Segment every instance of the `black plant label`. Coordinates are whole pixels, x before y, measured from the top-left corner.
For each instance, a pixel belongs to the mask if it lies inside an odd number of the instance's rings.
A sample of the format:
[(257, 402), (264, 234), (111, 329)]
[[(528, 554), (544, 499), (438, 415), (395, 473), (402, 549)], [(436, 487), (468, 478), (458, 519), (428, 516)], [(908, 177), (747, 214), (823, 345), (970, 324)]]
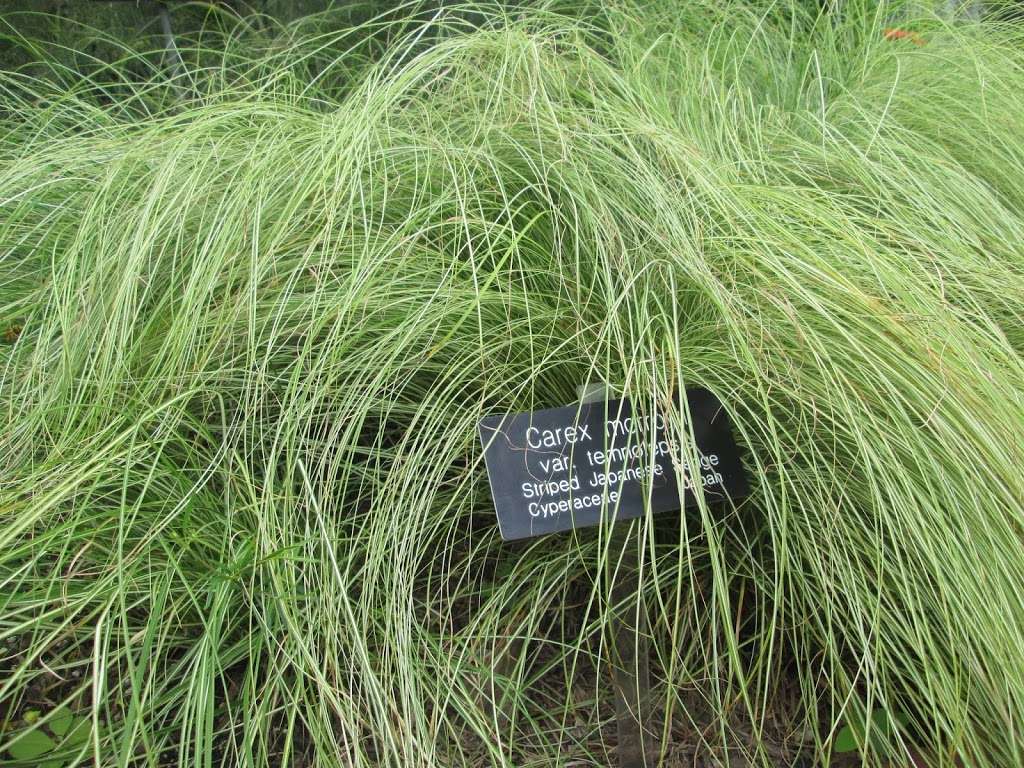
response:
[(700, 494), (708, 503), (742, 498), (749, 490), (727, 413), (712, 392), (696, 387), (685, 391), (686, 407), (678, 410), (690, 419), (678, 432), (682, 434), (692, 431), (694, 442), (679, 445), (660, 411), (635, 412), (629, 399), (613, 399), (517, 414), (486, 416), (478, 426), (502, 539), (515, 540), (598, 524), (603, 520), (625, 520), (696, 505)]

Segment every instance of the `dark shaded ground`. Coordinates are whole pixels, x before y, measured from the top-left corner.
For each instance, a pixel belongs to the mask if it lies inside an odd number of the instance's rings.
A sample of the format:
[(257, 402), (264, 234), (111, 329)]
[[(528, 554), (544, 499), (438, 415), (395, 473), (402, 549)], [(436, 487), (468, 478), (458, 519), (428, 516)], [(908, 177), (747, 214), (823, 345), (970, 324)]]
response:
[[(51, 42), (55, 49), (63, 48), (85, 52), (103, 61), (110, 61), (119, 54), (109, 43), (95, 39), (89, 28), (101, 30), (106, 36), (130, 46), (157, 47), (162, 43), (160, 13), (162, 5), (168, 9), (173, 31), (177, 33), (193, 32), (201, 27), (207, 11), (195, 4), (172, 0), (165, 3), (155, 0), (0, 0), (0, 18), (5, 18), (16, 31), (31, 39)], [(279, 22), (285, 22), (338, 5), (340, 0), (212, 0), (217, 4), (239, 13), (258, 11)], [(30, 62), (35, 58), (31, 52), (12, 41), (0, 41), (0, 69), (14, 69)], [(383, 8), (396, 3), (384, 0), (372, 0), (361, 5), (378, 5)], [(70, 51), (60, 58), (71, 59)], [(5, 35), (11, 31), (0, 26)]]

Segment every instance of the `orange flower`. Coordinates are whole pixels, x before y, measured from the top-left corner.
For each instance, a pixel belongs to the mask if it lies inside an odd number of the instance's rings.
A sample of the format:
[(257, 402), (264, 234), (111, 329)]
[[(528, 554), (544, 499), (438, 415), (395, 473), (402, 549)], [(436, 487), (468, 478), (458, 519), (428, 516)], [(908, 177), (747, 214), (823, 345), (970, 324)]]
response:
[(883, 33), (884, 38), (889, 41), (900, 40), (908, 40), (918, 46), (922, 46), (927, 42), (918, 33), (898, 28), (886, 28)]

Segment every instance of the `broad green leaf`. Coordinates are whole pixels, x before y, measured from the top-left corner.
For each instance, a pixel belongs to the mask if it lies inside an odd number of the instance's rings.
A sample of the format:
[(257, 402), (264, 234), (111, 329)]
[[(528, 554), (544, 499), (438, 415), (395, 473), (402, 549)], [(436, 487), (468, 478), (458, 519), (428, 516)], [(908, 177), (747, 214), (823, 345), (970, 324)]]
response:
[(51, 738), (40, 730), (36, 729), (25, 733), (10, 745), (8, 749), (13, 759), (22, 761), (36, 759), (52, 751), (55, 745)]
[(850, 725), (845, 725), (836, 735), (833, 741), (833, 751), (839, 753), (847, 753), (855, 751), (858, 747), (857, 741), (854, 735), (854, 732)]
[(51, 717), (48, 722), (50, 729), (58, 736), (63, 736), (71, 727), (74, 721), (74, 714), (66, 707), (60, 707)]
[(91, 731), (89, 720), (84, 718), (79, 720), (75, 723), (73, 729), (66, 735), (64, 743), (70, 747), (79, 747), (88, 741)]
[[(901, 727), (905, 726), (909, 720), (904, 713), (896, 713), (891, 719), (888, 713), (880, 709), (875, 709), (871, 714), (870, 742), (873, 749), (877, 752), (884, 753), (889, 746), (896, 732), (890, 720), (894, 720)], [(863, 719), (858, 715), (850, 714), (847, 723), (836, 735), (833, 742), (833, 751), (839, 753), (847, 753), (856, 751), (865, 745), (866, 730)]]

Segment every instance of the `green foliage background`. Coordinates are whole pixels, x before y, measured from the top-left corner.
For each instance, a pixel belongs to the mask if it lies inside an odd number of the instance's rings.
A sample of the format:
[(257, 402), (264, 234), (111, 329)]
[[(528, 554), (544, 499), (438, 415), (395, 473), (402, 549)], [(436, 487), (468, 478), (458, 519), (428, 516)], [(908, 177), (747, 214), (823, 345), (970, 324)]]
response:
[[(1024, 546), (1024, 176), (1022, 30), (1006, 25), (905, 16), (914, 39), (887, 39), (888, 17), (866, 0), (821, 17), (804, 4), (622, 2), (550, 4), (511, 18), (500, 7), (472, 5), (420, 26), (394, 18), (367, 27), (351, 9), (319, 20), (231, 17), (223, 26), (178, 24), (182, 65), (168, 64), (150, 27), (93, 20), (102, 35), (59, 19), (16, 72), (0, 75), (0, 745), (16, 759), (26, 739), (57, 741), (70, 713), (90, 738), (58, 745), (61, 760), (110, 765), (608, 765), (616, 734), (609, 699), (610, 638), (623, 611), (648, 611), (663, 763), (778, 766), (849, 750), (873, 767), (925, 754), (930, 765), (999, 768), (1024, 763)], [(743, 505), (635, 521), (623, 540), (606, 527), (508, 545), (498, 538), (474, 425), (482, 415), (569, 403), (579, 383), (598, 378), (651, 410), (683, 384), (709, 387), (730, 410), (755, 486)], [(634, 555), (643, 577), (621, 598), (624, 551)], [(691, 445), (684, 413), (669, 413), (680, 445)]]

